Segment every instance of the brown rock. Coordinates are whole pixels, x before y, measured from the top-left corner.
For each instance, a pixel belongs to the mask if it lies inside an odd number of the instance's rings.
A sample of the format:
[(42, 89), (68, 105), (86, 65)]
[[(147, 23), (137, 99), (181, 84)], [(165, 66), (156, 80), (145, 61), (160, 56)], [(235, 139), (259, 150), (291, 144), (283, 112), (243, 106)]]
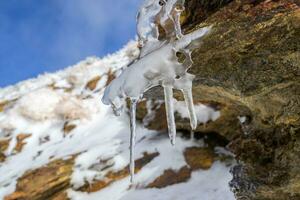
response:
[(146, 187), (148, 188), (163, 188), (172, 185), (188, 181), (190, 179), (191, 175), (191, 170), (189, 167), (185, 166), (178, 171), (175, 171), (171, 169), (163, 171), (165, 172)]
[(109, 70), (108, 74), (107, 72), (107, 77), (106, 86), (108, 86), (109, 85), (111, 81), (115, 79), (115, 75), (113, 71), (111, 70)]
[(69, 196), (68, 198), (67, 192), (63, 192), (61, 193), (60, 193), (52, 198), (50, 199), (53, 200), (69, 200)]
[(163, 105), (157, 105), (157, 106), (154, 111), (155, 112), (155, 116), (154, 117), (147, 126), (147, 128), (154, 130), (159, 130), (159, 131), (163, 130), (167, 130), (168, 126), (167, 127), (166, 115), (165, 108), (165, 104), (161, 104)]
[[(137, 105), (136, 114), (138, 117), (138, 119), (143, 120), (147, 115), (148, 114), (146, 105), (147, 101), (146, 100), (143, 100), (139, 101)], [(125, 102), (127, 103), (127, 107), (130, 108), (130, 101)]]
[(6, 199), (3, 200), (23, 200), (24, 199), (25, 200), (24, 196), (25, 196), (27, 195), (23, 192), (16, 192), (12, 194), (4, 198)]
[(186, 10), (185, 10), (183, 19), (182, 24), (183, 30), (184, 32), (188, 32), (200, 23), (202, 22), (212, 15), (220, 9), (225, 6), (229, 3), (233, 1), (231, 0), (186, 0), (185, 3)]
[(187, 163), (190, 167), (192, 170), (205, 169), (209, 169), (212, 165), (214, 161), (214, 157), (215, 157), (214, 153), (211, 149), (207, 148), (193, 147), (189, 148), (187, 148), (184, 153), (185, 159)]
[(26, 142), (24, 142), (24, 140), (30, 137), (31, 137), (32, 134), (19, 134), (17, 137), (17, 144), (14, 149), (16, 152), (21, 152), (24, 146), (25, 144), (26, 146)]
[(9, 102), (7, 101), (3, 101), (1, 102), (0, 103), (0, 112), (3, 112), (5, 107)]
[(63, 131), (65, 135), (67, 135), (78, 126), (74, 125), (76, 124), (71, 124), (71, 123), (67, 121), (67, 122), (64, 123)]
[(6, 157), (4, 153), (2, 152), (0, 152), (0, 163), (5, 161)]
[(85, 88), (86, 88), (92, 91), (96, 89), (98, 83), (101, 79), (101, 77), (99, 76), (97, 76), (95, 77), (88, 82)]
[[(148, 129), (155, 130), (159, 130), (159, 131), (168, 129), (167, 128), (167, 126), (166, 117), (164, 104), (161, 104), (154, 101), (150, 102), (152, 103), (152, 106), (151, 113), (148, 113), (148, 110), (146, 106), (147, 104), (147, 100), (143, 100), (139, 102), (137, 106), (137, 111), (136, 116), (137, 114), (137, 119), (141, 121), (147, 121), (147, 124), (145, 124)], [(150, 117), (152, 118), (149, 118), (150, 115), (155, 115)], [(129, 103), (127, 106), (129, 107)]]
[(10, 140), (0, 140), (0, 163), (5, 161), (6, 157), (4, 154), (4, 153), (8, 147), (9, 145)]
[(49, 88), (53, 90), (62, 90), (67, 93), (70, 93), (74, 88), (74, 86), (66, 87), (60, 87), (56, 86), (56, 83), (51, 83), (53, 84), (48, 85), (48, 89)]
[[(108, 186), (112, 183), (128, 176), (129, 176), (129, 166), (128, 166), (123, 169), (119, 171), (115, 172), (111, 171), (106, 174), (105, 179), (106, 180), (98, 180), (91, 184), (87, 184), (78, 190), (81, 190), (79, 191), (89, 192), (89, 193), (98, 191)], [(150, 162), (152, 160), (159, 155), (158, 153), (154, 153), (148, 154), (149, 153), (144, 153), (144, 156), (141, 158), (135, 161), (135, 173), (139, 172), (142, 168), (144, 166)]]
[(74, 157), (67, 160), (57, 160), (50, 163), (46, 166), (32, 171), (29, 171), (22, 176), (18, 181), (16, 191), (12, 194), (7, 196), (4, 200), (43, 200), (52, 199), (61, 200), (65, 200), (62, 193), (70, 187), (70, 179), (74, 162)]

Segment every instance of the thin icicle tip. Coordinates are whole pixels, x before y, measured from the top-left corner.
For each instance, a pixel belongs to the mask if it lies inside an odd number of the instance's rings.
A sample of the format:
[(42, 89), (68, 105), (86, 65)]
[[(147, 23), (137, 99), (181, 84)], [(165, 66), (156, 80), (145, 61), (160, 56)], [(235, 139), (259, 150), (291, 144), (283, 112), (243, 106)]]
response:
[(167, 120), (168, 129), (169, 131), (169, 135), (170, 141), (172, 145), (175, 145), (176, 135), (176, 127), (174, 113), (173, 95), (173, 89), (172, 87), (168, 85), (164, 85), (163, 88), (164, 88), (165, 104)]
[(136, 135), (136, 107), (138, 99), (133, 98), (131, 99), (130, 100), (130, 133), (131, 131), (130, 138), (130, 173), (131, 178), (130, 180), (132, 184), (134, 179), (135, 165), (134, 158), (134, 154)]

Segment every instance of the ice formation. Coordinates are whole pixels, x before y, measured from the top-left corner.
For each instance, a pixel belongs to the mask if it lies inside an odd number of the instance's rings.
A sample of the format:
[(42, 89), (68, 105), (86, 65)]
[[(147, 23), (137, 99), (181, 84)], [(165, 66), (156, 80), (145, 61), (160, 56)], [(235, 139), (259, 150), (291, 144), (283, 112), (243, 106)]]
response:
[[(104, 104), (111, 105), (117, 115), (120, 115), (124, 105), (124, 99), (128, 97), (131, 101), (130, 116), (131, 123), (130, 156), (130, 173), (133, 181), (134, 169), (134, 150), (136, 133), (135, 122), (135, 111), (138, 100), (142, 97), (143, 93), (153, 87), (160, 85), (164, 88), (165, 101), (168, 127), (171, 144), (175, 146), (176, 128), (174, 115), (173, 94), (173, 89), (182, 90), (188, 110), (192, 130), (196, 129), (197, 123), (197, 119), (193, 102), (192, 91), (192, 82), (195, 76), (186, 72), (192, 64), (191, 55), (191, 47), (195, 41), (200, 40), (202, 36), (209, 32), (210, 27), (201, 28), (191, 33), (184, 35), (182, 34), (180, 24), (180, 17), (181, 13), (184, 9), (184, 0), (146, 0), (139, 11), (137, 25), (137, 29), (139, 40), (139, 45), (141, 49), (139, 58), (125, 69), (118, 78), (112, 81), (110, 85), (105, 90), (104, 95), (102, 100)], [(163, 27), (167, 35), (165, 40), (159, 40), (158, 25)], [(176, 54), (179, 52), (183, 53), (185, 59), (183, 63), (179, 62)], [(169, 30), (167, 24), (170, 19), (173, 25), (173, 29)]]

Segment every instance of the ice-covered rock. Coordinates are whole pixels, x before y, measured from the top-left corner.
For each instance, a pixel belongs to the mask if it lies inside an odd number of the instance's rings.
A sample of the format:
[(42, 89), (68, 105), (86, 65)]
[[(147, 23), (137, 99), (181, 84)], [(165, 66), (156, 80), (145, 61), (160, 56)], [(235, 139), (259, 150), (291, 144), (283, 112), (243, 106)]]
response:
[[(135, 110), (136, 104), (142, 96), (144, 92), (156, 86), (160, 85), (164, 87), (167, 118), (168, 127), (171, 144), (174, 145), (176, 136), (176, 128), (174, 115), (173, 94), (173, 89), (182, 90), (190, 117), (191, 125), (192, 129), (196, 129), (197, 124), (197, 120), (193, 102), (192, 91), (192, 83), (194, 76), (186, 72), (192, 65), (190, 45), (195, 41), (201, 39), (204, 35), (208, 33), (211, 27), (207, 27), (199, 29), (189, 34), (183, 35), (181, 31), (180, 20), (181, 13), (184, 9), (184, 0), (171, 0), (167, 1), (163, 0), (158, 1), (150, 0), (146, 0), (139, 11), (137, 19), (137, 32), (139, 39), (139, 43), (141, 50), (139, 58), (124, 70), (106, 89), (102, 100), (104, 104), (111, 105), (117, 115), (120, 115), (124, 106), (124, 99), (129, 98), (131, 102), (131, 125), (135, 125)], [(173, 28), (171, 31), (175, 37), (167, 38), (162, 41), (159, 40), (159, 35), (158, 28), (160, 24), (168, 33), (167, 26), (167, 20), (172, 20)], [(135, 134), (135, 127), (131, 127), (131, 162), (132, 160)], [(185, 60), (182, 64), (178, 60), (177, 55), (178, 51), (185, 55)], [(133, 162), (130, 166), (134, 166)], [(134, 171), (131, 174), (133, 177)]]

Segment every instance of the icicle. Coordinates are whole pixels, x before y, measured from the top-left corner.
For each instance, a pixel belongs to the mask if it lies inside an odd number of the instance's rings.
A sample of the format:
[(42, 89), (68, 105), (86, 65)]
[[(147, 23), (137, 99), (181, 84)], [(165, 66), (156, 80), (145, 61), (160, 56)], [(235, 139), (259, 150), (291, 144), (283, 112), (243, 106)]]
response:
[(111, 106), (113, 110), (114, 115), (116, 116), (120, 116), (123, 111), (123, 106), (118, 107), (113, 104)]
[(193, 130), (191, 130), (190, 133), (190, 138), (192, 142), (195, 138), (195, 135)]
[(180, 18), (181, 14), (184, 9), (184, 7), (180, 6), (176, 6), (174, 9), (175, 12), (173, 17), (172, 18), (174, 25), (175, 33), (177, 38), (179, 39), (183, 37), (182, 31), (181, 29)]
[(170, 86), (163, 86), (164, 88), (165, 103), (166, 113), (167, 119), (168, 129), (170, 140), (172, 145), (175, 145), (176, 135), (176, 128), (174, 114), (173, 96), (173, 88)]
[(149, 39), (158, 38), (158, 27), (155, 23), (156, 17), (162, 9), (162, 5), (158, 4), (157, 0), (146, 0), (142, 5), (138, 13), (137, 18), (137, 33), (138, 37), (139, 45), (142, 48), (147, 43)]
[(184, 96), (185, 102), (188, 108), (189, 115), (190, 119), (190, 123), (192, 130), (195, 130), (197, 126), (197, 118), (194, 106), (192, 93), (192, 89), (190, 88), (186, 89), (183, 89), (182, 92)]
[(130, 110), (130, 128), (131, 132), (130, 139), (130, 171), (131, 178), (130, 180), (132, 184), (134, 180), (135, 163), (134, 156), (135, 143), (136, 135), (136, 107), (138, 100), (134, 98), (131, 98), (130, 101), (131, 101)]

